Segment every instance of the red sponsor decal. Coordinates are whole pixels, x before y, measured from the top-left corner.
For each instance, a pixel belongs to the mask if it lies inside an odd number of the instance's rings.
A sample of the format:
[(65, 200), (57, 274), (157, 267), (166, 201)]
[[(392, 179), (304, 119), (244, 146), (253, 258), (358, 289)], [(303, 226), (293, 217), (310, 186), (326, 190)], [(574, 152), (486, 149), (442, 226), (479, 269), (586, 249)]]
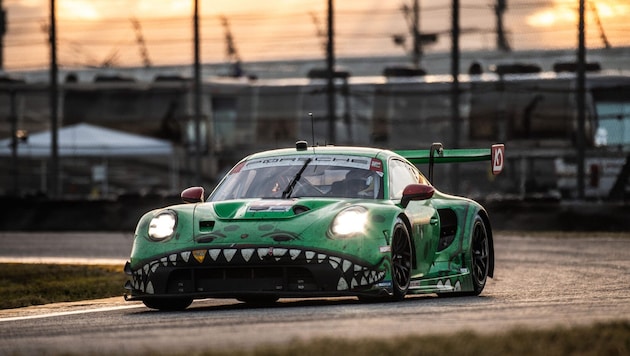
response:
[(374, 158), (371, 159), (370, 169), (371, 171), (382, 172), (383, 170), (382, 162), (378, 159)]
[(503, 169), (504, 165), (505, 153), (505, 148), (503, 144), (496, 144), (492, 146), (491, 151), (492, 173), (495, 175), (500, 174)]

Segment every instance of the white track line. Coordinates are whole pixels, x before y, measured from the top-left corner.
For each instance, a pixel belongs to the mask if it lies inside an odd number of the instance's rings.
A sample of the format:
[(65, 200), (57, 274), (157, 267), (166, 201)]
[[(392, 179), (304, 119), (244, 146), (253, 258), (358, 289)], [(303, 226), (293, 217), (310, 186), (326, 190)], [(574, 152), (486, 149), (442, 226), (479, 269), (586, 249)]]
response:
[(82, 314), (83, 314), (112, 311), (129, 309), (138, 308), (144, 308), (144, 305), (123, 305), (125, 306), (105, 307), (90, 309), (78, 310), (63, 312), (58, 312), (43, 314), (24, 316), (14, 317), (0, 318), (0, 322), (18, 321), (45, 318), (64, 316)]
[(124, 266), (126, 261), (123, 259), (91, 258), (65, 257), (6, 257), (0, 256), (0, 263), (9, 263), (32, 264), (56, 264), (79, 265), (117, 265)]

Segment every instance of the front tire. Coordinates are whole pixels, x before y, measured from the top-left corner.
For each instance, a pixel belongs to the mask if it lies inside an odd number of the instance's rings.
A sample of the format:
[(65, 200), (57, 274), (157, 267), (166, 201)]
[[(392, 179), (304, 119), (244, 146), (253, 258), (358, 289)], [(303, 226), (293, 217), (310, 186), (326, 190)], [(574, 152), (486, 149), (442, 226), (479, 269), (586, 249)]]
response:
[(242, 296), (235, 299), (237, 299), (237, 300), (247, 304), (259, 306), (267, 306), (275, 304), (279, 299), (277, 296)]
[(144, 305), (149, 308), (164, 311), (179, 311), (184, 310), (194, 301), (190, 298), (157, 298), (155, 299), (149, 299), (143, 300)]
[(399, 301), (404, 299), (410, 284), (412, 265), (412, 247), (410, 237), (406, 226), (401, 219), (398, 219), (394, 228), (391, 247), (391, 257), (392, 293), (392, 300)]
[(479, 295), (483, 290), (486, 284), (489, 274), (493, 251), (491, 249), (491, 244), (489, 234), (486, 226), (483, 220), (480, 216), (477, 216), (473, 224), (471, 240), (471, 275), (473, 287), (473, 291), (469, 295)]

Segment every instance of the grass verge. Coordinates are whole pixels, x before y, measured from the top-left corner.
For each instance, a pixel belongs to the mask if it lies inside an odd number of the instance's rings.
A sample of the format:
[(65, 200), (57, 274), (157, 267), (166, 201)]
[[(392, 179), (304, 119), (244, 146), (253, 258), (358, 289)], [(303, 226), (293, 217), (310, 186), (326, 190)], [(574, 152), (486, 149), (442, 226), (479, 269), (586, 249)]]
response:
[[(591, 356), (630, 356), (630, 321), (613, 321), (590, 325), (537, 330), (521, 328), (515, 328), (501, 333), (485, 334), (466, 331), (449, 334), (427, 335), (415, 335), (385, 339), (359, 339), (321, 338), (309, 340), (294, 340), (281, 345), (267, 345), (248, 350), (231, 349), (227, 350), (216, 350), (212, 349), (190, 350), (172, 353), (153, 350), (132, 354), (138, 356), (159, 356), (163, 355), (180, 356), (313, 356), (329, 355), (360, 356), (368, 355), (373, 356), (442, 356), (446, 355), (469, 356), (481, 355), (486, 356), (563, 356), (568, 355)], [(82, 355), (84, 353), (63, 353), (67, 356)], [(100, 356), (105, 354), (96, 353), (92, 356)]]
[(529, 355), (544, 355), (549, 356), (572, 355), (594, 356), (603, 355), (630, 355), (630, 322), (620, 321), (568, 328), (557, 328), (549, 330), (515, 329), (502, 333), (488, 335), (469, 332), (460, 332), (448, 335), (433, 335), (400, 337), (387, 340), (372, 339), (352, 340), (329, 338), (306, 341), (295, 341), (286, 345), (261, 347), (248, 351), (232, 350), (228, 352), (206, 351), (198, 352), (191, 355), (220, 356), (286, 356), (299, 355), (304, 356), (337, 355), (351, 356), (356, 355), (389, 355), (404, 356), (421, 355), (425, 356), (450, 355), (466, 356), (481, 355), (508, 355), (512, 356)]
[(124, 291), (123, 286), (128, 277), (123, 272), (123, 266), (104, 266), (37, 264), (0, 264), (0, 309), (5, 309), (59, 302), (64, 302), (96, 299), (123, 295)]

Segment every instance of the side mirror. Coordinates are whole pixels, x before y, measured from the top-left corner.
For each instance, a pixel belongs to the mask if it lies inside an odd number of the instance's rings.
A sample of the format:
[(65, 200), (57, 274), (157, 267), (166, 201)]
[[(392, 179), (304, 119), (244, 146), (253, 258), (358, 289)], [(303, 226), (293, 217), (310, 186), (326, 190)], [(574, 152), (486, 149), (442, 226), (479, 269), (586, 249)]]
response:
[(401, 201), (401, 205), (406, 208), (410, 201), (414, 200), (423, 200), (430, 199), (434, 194), (435, 190), (432, 186), (423, 184), (411, 184), (407, 186), (403, 191), (403, 195)]
[(204, 200), (205, 192), (203, 187), (190, 187), (181, 192), (181, 196), (182, 200), (186, 203), (195, 203), (204, 202)]

